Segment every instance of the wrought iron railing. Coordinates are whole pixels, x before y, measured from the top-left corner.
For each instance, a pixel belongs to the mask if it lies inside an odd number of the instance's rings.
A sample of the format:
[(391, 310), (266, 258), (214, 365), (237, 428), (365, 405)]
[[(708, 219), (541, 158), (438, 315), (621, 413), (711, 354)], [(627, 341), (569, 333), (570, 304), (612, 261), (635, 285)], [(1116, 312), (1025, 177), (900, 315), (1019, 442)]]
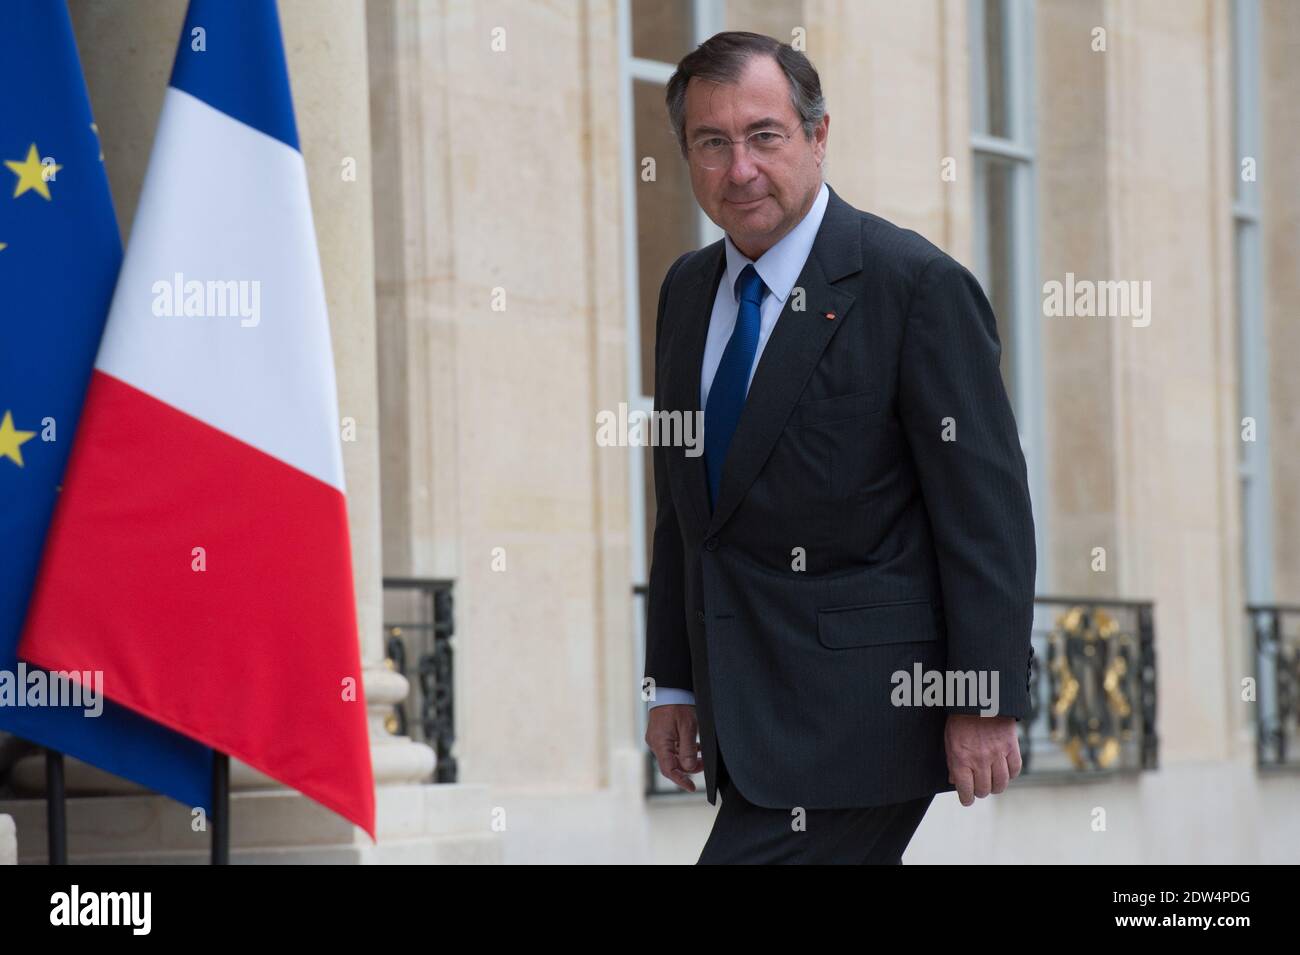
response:
[[(1057, 782), (1135, 773), (1158, 768), (1157, 691), (1153, 606), (1151, 602), (1056, 596), (1036, 597), (1029, 678), (1031, 708), (1029, 718), (1018, 723), (1023, 780)], [(646, 750), (646, 795), (686, 794), (660, 774), (653, 754)], [(640, 610), (636, 615), (638, 661), (643, 660), (647, 587), (638, 584), (632, 591)], [(645, 707), (642, 703), (639, 733), (644, 738)], [(697, 793), (704, 790), (698, 777)]]
[(1256, 668), (1255, 689), (1257, 764), (1262, 770), (1293, 769), (1300, 768), (1300, 606), (1252, 604), (1246, 607), (1253, 632)]
[(1078, 780), (1085, 777), (1139, 772), (1158, 768), (1157, 689), (1153, 606), (1150, 602), (1061, 596), (1036, 597), (1032, 640), (1034, 652), (1030, 668), (1031, 717), (1019, 724), (1023, 775), (1028, 779)]
[(390, 731), (429, 744), (437, 754), (432, 782), (439, 783), (457, 782), (457, 765), (455, 753), (453, 658), (454, 617), (453, 613), (452, 582), (447, 580), (385, 578), (383, 582), (386, 655), (394, 669), (410, 681), (411, 691), (388, 718)]

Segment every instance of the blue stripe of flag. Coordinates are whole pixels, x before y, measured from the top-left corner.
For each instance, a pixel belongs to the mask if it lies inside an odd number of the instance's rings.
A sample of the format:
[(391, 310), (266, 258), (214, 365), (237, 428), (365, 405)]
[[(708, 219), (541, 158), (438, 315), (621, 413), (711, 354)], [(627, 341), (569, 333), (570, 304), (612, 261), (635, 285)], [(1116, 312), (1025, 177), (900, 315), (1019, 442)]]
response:
[(170, 84), (239, 121), (298, 150), (299, 144), (278, 15), (274, 0), (191, 0), (182, 31)]

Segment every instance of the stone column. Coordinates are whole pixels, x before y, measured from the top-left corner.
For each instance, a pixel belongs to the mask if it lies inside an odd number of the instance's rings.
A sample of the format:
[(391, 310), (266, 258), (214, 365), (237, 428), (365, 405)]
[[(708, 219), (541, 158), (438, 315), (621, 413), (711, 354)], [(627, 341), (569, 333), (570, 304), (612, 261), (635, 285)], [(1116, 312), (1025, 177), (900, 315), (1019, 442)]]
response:
[[(1113, 435), (1117, 426), (1112, 359), (1114, 322), (1041, 318), (1047, 433), (1049, 562), (1052, 572), (1048, 592), (1103, 597), (1124, 597), (1117, 574), (1117, 453)], [(1107, 195), (1108, 149), (1106, 102), (1108, 53), (1095, 52), (1089, 42), (1093, 28), (1107, 25), (1103, 0), (1044, 0), (1037, 6), (1038, 81), (1039, 103), (1051, 105), (1038, 111), (1039, 261), (1041, 280), (1064, 281), (1067, 271), (1090, 281), (1109, 277), (1113, 267), (1109, 228), (1114, 209), (1098, 198)], [(1105, 548), (1108, 573), (1093, 571), (1093, 548)]]
[[(376, 783), (418, 781), (431, 775), (434, 752), (427, 746), (389, 734), (384, 719), (409, 691), (406, 679), (386, 666), (383, 643), (379, 439), (371, 157), (366, 18), (364, 6), (351, 0), (282, 0), (280, 7), (302, 150), (306, 162), (330, 318), (341, 416), (355, 420), (356, 441), (344, 441), (343, 449), (365, 689), (371, 719), (372, 753)], [(348, 167), (355, 168), (355, 177), (344, 176)]]
[(1294, 372), (1300, 358), (1300, 271), (1295, 266), (1296, 249), (1300, 246), (1300, 193), (1288, 171), (1292, 158), (1300, 154), (1300, 123), (1295, 122), (1295, 104), (1300, 93), (1300, 70), (1296, 66), (1295, 52), (1300, 46), (1300, 5), (1282, 0), (1265, 0), (1261, 5), (1261, 32), (1260, 117), (1264, 154), (1259, 160), (1263, 209), (1265, 301), (1270, 364), (1272, 452), (1275, 567), (1274, 590), (1278, 603), (1300, 603), (1300, 456), (1295, 449), (1300, 448), (1300, 376)]
[(386, 374), (381, 384), (386, 563), (394, 575), (456, 578), (457, 631), (472, 634), (457, 654), (456, 693), (464, 777), (508, 785), (517, 791), (616, 788), (637, 779), (635, 663), (631, 660), (626, 450), (595, 447), (595, 412), (626, 399), (619, 218), (616, 6), (605, 0), (552, 9), (540, 4), (433, 4), (401, 0), (367, 3), (371, 61), (380, 354)]
[(1162, 688), (1159, 698), (1162, 768), (1188, 762), (1250, 758), (1245, 709), (1238, 696), (1239, 680), (1247, 673), (1240, 563), (1236, 415), (1230, 147), (1231, 98), (1227, 4), (1166, 5), (1110, 0), (1101, 9), (1109, 47), (1101, 57), (1105, 74), (1105, 190), (1106, 279), (1150, 282), (1149, 326), (1118, 318), (1078, 318), (1066, 321), (1106, 324), (1110, 337), (1110, 405), (1115, 411), (1109, 436), (1115, 458), (1115, 550), (1109, 563), (1122, 594), (1154, 598)]

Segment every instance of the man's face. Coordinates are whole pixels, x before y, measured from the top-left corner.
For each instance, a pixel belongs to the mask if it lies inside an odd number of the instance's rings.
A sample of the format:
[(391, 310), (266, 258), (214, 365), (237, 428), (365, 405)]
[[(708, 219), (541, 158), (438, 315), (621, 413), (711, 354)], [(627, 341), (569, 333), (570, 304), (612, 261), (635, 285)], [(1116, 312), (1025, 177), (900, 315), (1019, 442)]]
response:
[(686, 90), (685, 131), (687, 146), (712, 135), (739, 142), (759, 127), (779, 130), (791, 136), (789, 142), (769, 159), (756, 161), (741, 143), (730, 146), (730, 163), (719, 169), (702, 168), (697, 150), (688, 150), (691, 181), (696, 200), (712, 221), (727, 232), (740, 250), (755, 260), (798, 223), (811, 207), (821, 183), (821, 164), (825, 155), (829, 118), (825, 116), (809, 138), (805, 136), (792, 103), (789, 82), (773, 57), (752, 56), (737, 83), (723, 85), (692, 78)]

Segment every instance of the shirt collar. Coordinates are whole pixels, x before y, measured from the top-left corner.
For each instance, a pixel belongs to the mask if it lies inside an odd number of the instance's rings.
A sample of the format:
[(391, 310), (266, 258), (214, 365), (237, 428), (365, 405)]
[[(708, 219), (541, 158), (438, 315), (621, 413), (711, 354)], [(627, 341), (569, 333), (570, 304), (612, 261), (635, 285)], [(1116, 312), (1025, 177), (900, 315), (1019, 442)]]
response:
[(727, 288), (735, 294), (736, 282), (746, 265), (753, 264), (768, 291), (783, 305), (794, 286), (810, 254), (829, 199), (828, 185), (824, 181), (812, 206), (799, 223), (755, 261), (748, 258), (736, 248), (728, 234), (724, 238), (727, 265), (726, 276)]

